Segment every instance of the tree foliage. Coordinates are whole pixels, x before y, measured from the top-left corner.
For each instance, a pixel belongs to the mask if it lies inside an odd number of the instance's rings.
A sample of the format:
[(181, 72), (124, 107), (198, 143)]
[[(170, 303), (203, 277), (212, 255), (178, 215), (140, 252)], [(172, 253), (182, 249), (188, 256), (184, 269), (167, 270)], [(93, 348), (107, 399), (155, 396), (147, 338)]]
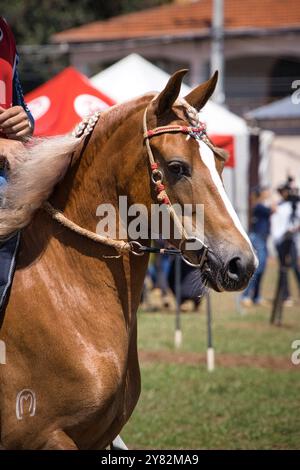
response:
[(152, 7), (171, 2), (173, 0), (9, 0), (0, 0), (0, 14), (6, 17), (13, 30), (20, 55), (20, 62), (18, 66), (24, 92), (28, 92), (55, 75), (69, 64), (68, 54), (57, 53), (53, 55), (47, 55), (43, 48), (39, 47), (30, 52), (19, 46), (28, 45), (40, 45), (50, 43), (51, 34), (94, 21), (104, 20), (117, 15)]
[(16, 38), (17, 44), (44, 44), (48, 42), (52, 34), (68, 28), (75, 27), (88, 22), (105, 19), (117, 15), (160, 5), (164, 3), (170, 3), (171, 0), (10, 0), (0, 0), (0, 11), (2, 15), (6, 17), (12, 28)]

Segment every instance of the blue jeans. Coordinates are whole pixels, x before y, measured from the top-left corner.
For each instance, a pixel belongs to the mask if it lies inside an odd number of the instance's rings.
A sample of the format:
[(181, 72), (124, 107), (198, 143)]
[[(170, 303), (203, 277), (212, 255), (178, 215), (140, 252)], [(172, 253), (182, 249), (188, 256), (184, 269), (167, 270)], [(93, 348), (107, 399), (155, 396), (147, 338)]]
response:
[[(17, 255), (20, 237), (20, 233), (18, 233), (4, 243), (0, 243), (0, 314), (2, 313), (2, 309), (4, 309), (9, 296), (10, 287), (12, 283), (15, 270), (16, 259)], [(0, 328), (3, 320), (2, 315), (0, 315)]]
[(150, 265), (148, 269), (148, 273), (150, 276), (156, 288), (161, 289), (162, 295), (166, 295), (169, 287), (168, 282), (168, 276), (170, 268), (170, 257), (167, 255), (156, 255), (154, 264)]
[(251, 298), (254, 303), (258, 302), (260, 298), (260, 288), (263, 275), (266, 266), (268, 254), (267, 245), (267, 241), (257, 234), (253, 233), (250, 233), (249, 237), (253, 245), (255, 251), (257, 255), (259, 261), (259, 265), (253, 276), (250, 281), (249, 285), (245, 290), (242, 295), (243, 298)]
[(7, 182), (5, 170), (1, 169), (0, 170), (0, 189), (2, 185), (3, 187)]
[(5, 175), (5, 170), (1, 169), (0, 169), (0, 208), (2, 207), (3, 201), (3, 194), (1, 194), (2, 191), (1, 190), (3, 190), (7, 183), (6, 174)]

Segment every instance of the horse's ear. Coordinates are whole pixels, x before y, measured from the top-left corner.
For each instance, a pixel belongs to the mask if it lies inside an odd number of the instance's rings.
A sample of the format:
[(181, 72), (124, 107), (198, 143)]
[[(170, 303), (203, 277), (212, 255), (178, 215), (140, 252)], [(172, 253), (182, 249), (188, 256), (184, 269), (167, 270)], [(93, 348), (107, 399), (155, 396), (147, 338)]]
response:
[(152, 104), (155, 114), (160, 115), (167, 111), (171, 109), (178, 96), (179, 95), (183, 77), (189, 71), (186, 69), (181, 69), (174, 73), (170, 78), (166, 86), (162, 92), (156, 97)]
[(218, 77), (218, 71), (216, 71), (212, 77), (207, 81), (197, 87), (190, 92), (184, 99), (192, 106), (198, 110), (202, 109), (205, 104), (212, 95), (215, 89), (217, 83)]

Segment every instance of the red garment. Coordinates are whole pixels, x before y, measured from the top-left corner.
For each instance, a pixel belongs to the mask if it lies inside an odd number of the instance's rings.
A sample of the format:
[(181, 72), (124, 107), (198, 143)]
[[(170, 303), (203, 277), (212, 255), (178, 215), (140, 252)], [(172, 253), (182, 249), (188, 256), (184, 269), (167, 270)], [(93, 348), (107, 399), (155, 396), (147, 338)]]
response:
[(6, 109), (10, 108), (12, 106), (13, 96), (13, 81), (14, 71), (16, 59), (16, 46), (14, 37), (12, 32), (10, 28), (4, 18), (0, 16), (0, 106)]

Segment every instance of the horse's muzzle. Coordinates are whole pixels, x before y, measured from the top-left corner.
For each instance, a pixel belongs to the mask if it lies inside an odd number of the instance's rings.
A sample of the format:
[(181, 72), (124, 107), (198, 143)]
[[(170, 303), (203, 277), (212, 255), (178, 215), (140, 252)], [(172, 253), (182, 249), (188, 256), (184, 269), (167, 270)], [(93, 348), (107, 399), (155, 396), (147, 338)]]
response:
[(233, 255), (228, 257), (228, 259), (223, 261), (219, 256), (209, 251), (207, 254), (207, 260), (205, 264), (203, 273), (209, 284), (213, 289), (220, 292), (223, 291), (237, 291), (246, 288), (256, 268), (256, 259), (252, 252), (246, 253), (237, 250)]

